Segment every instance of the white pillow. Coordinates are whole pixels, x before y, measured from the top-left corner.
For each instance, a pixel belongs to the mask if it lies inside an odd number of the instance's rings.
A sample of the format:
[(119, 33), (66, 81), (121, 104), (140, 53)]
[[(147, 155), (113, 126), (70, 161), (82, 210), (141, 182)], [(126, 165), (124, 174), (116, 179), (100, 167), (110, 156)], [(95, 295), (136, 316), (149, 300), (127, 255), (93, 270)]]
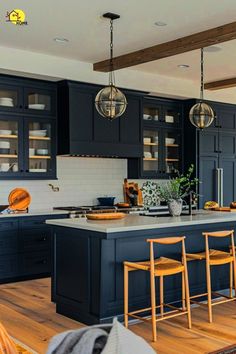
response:
[(156, 353), (148, 343), (142, 338), (134, 334), (133, 332), (126, 328), (115, 319), (114, 319), (112, 328), (110, 332), (105, 346), (101, 353), (102, 354), (154, 354)]

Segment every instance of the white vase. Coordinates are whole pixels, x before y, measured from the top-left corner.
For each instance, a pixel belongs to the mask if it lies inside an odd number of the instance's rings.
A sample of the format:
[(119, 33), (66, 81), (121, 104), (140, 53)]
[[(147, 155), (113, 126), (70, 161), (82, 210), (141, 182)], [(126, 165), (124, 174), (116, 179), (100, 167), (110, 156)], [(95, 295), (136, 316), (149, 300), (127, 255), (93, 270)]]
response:
[(173, 200), (168, 201), (168, 206), (169, 212), (171, 215), (172, 216), (180, 216), (182, 212), (183, 200), (181, 199), (176, 199), (178, 200), (171, 199)]

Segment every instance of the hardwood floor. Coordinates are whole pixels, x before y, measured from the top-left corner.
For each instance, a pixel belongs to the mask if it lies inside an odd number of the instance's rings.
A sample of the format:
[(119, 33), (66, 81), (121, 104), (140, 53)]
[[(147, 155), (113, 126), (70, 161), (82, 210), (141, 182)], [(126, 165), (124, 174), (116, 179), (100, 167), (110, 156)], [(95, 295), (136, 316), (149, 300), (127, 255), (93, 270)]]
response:
[[(52, 336), (65, 330), (79, 328), (84, 325), (55, 313), (55, 305), (50, 302), (50, 279), (42, 279), (30, 281), (0, 285), (0, 320), (11, 335), (26, 344), (37, 352), (41, 354), (45, 353), (49, 341)], [(192, 310), (193, 328), (190, 330), (187, 329), (187, 319), (183, 316), (167, 321), (162, 322), (158, 324), (158, 339), (155, 345), (151, 343), (151, 327), (146, 323), (130, 325), (130, 329), (137, 334), (143, 336), (153, 347), (159, 354), (202, 354), (236, 343), (236, 303), (229, 303), (214, 307), (213, 312), (213, 324), (207, 323), (207, 311), (202, 308), (196, 308)]]

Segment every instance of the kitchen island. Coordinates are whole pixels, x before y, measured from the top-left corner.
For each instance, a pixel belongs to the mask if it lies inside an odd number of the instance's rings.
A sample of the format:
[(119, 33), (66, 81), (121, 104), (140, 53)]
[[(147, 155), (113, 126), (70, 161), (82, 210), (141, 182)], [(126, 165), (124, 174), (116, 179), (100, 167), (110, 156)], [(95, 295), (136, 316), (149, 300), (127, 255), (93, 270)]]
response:
[[(109, 221), (93, 221), (82, 218), (77, 219), (47, 220), (46, 223), (52, 225), (54, 237), (54, 268), (52, 280), (52, 297), (56, 304), (56, 309), (59, 313), (87, 324), (100, 323), (110, 321), (115, 315), (122, 319), (123, 313), (123, 261), (140, 261), (149, 259), (149, 248), (145, 239), (172, 236), (186, 236), (186, 252), (199, 252), (204, 250), (204, 239), (201, 232), (235, 229), (236, 221), (236, 212), (215, 212), (197, 211), (191, 216), (187, 215), (179, 217), (149, 217), (134, 215), (127, 215), (124, 219)], [(150, 296), (149, 276), (147, 272), (133, 272), (130, 274), (129, 299), (130, 308), (135, 309), (149, 306)], [(188, 263), (189, 278), (191, 295), (205, 292), (205, 262), (192, 261)], [(178, 275), (165, 278), (164, 282), (165, 296), (165, 302), (175, 301), (181, 298), (181, 281)], [(229, 267), (227, 266), (214, 267), (212, 271), (212, 289), (217, 290), (223, 290), (229, 288)], [(161, 245), (156, 247), (155, 257), (164, 256), (180, 259), (181, 251), (180, 245)], [(229, 250), (229, 238), (210, 240), (210, 247)], [(158, 300), (158, 286), (157, 288), (157, 302)]]

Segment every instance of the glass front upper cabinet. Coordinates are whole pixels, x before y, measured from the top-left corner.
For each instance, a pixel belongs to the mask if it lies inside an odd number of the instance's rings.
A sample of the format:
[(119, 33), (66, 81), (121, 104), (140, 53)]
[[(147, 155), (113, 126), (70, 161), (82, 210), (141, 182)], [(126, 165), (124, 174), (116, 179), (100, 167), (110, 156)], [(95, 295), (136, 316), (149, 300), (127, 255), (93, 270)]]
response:
[(22, 169), (20, 156), (21, 154), (21, 150), (19, 144), (19, 121), (17, 120), (6, 118), (8, 119), (1, 118), (0, 121), (0, 174), (9, 175), (14, 175), (18, 173)]
[(36, 173), (43, 174), (50, 174), (53, 168), (52, 164), (53, 158), (54, 153), (52, 147), (52, 123), (43, 121), (41, 122), (35, 120), (28, 122), (28, 149), (27, 153), (28, 157), (28, 166), (27, 171), (36, 174)]
[(3, 111), (15, 111), (20, 110), (23, 108), (22, 101), (22, 94), (20, 88), (12, 85), (7, 85), (0, 84), (0, 110)]
[(163, 116), (164, 122), (169, 124), (172, 125), (179, 125), (180, 123), (181, 112), (181, 108), (177, 105), (174, 105), (169, 107), (167, 106), (163, 106)]
[(179, 171), (181, 172), (182, 168), (181, 167), (181, 135), (179, 131), (173, 131), (169, 130), (171, 131), (165, 131), (164, 134), (164, 144), (165, 150), (164, 154), (165, 160), (164, 167), (165, 165), (165, 171), (163, 171), (167, 174), (175, 174)]
[(154, 105), (155, 106), (153, 106), (149, 104), (145, 104), (143, 108), (143, 120), (145, 121), (149, 121), (156, 122), (160, 121), (160, 109), (159, 107)]
[(159, 134), (158, 130), (154, 129), (144, 129), (143, 134), (143, 172), (144, 174), (148, 174), (152, 172), (157, 173), (159, 173), (158, 172), (160, 168), (160, 150), (159, 152), (160, 145), (159, 138)]
[(24, 95), (25, 107), (28, 111), (34, 115), (54, 115), (55, 113), (55, 92), (50, 90), (46, 90), (37, 88), (25, 88), (24, 90), (25, 94)]

